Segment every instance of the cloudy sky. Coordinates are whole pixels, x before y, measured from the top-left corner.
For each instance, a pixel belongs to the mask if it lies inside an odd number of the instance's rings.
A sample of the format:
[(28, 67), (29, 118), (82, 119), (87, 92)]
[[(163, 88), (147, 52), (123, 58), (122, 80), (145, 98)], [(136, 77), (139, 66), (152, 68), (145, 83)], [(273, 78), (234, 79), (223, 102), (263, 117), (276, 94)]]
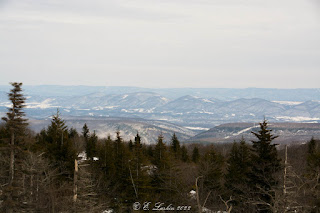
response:
[(137, 86), (146, 87), (234, 87), (239, 88), (252, 87), (287, 88), (320, 88), (320, 0), (314, 0), (108, 0), (0, 0), (0, 84), (5, 85), (13, 81), (20, 81), (28, 85), (48, 84), (67, 85)]

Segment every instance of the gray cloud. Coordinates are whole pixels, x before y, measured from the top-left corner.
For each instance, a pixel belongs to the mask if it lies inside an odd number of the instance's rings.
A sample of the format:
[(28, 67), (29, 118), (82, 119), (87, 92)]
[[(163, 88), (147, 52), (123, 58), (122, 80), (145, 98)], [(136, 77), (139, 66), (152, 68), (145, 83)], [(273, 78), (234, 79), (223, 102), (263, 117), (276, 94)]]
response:
[[(44, 1), (32, 0), (14, 0), (6, 2), (0, 0), (0, 84), (6, 84), (11, 81), (21, 80), (27, 84), (65, 84), (118, 85), (161, 87), (279, 87), (318, 87), (320, 61), (320, 25), (315, 2), (298, 0), (271, 1), (249, 0), (130, 0), (112, 0), (108, 1), (98, 0), (87, 1), (83, 0), (48, 0)], [(267, 81), (261, 81), (262, 75)]]

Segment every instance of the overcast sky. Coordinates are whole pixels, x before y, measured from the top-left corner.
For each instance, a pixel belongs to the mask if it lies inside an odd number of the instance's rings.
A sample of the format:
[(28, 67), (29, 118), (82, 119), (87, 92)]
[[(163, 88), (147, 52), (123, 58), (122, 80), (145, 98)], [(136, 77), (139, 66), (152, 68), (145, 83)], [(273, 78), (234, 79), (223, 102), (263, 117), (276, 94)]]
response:
[(0, 84), (5, 85), (13, 81), (20, 81), (28, 85), (48, 84), (67, 85), (137, 86), (146, 87), (221, 87), (320, 88), (320, 0), (0, 0)]

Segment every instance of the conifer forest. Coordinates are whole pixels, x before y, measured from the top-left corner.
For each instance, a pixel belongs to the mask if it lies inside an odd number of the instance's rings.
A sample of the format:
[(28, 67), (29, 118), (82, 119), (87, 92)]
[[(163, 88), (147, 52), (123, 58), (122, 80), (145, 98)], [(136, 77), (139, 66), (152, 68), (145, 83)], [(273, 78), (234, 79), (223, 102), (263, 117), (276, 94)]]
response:
[(261, 121), (259, 131), (252, 131), (255, 140), (242, 139), (233, 143), (197, 144), (181, 143), (177, 135), (173, 134), (170, 141), (166, 141), (163, 135), (159, 135), (156, 144), (147, 145), (143, 143), (138, 131), (135, 137), (128, 141), (123, 140), (124, 133), (120, 129), (106, 138), (99, 138), (94, 130), (84, 122), (82, 131), (78, 131), (71, 126), (67, 126), (59, 110), (52, 116), (50, 125), (38, 132), (30, 130), (25, 110), (26, 100), (21, 83), (14, 82), (8, 94), (10, 106), (0, 125), (0, 212), (8, 213), (39, 212), (53, 213), (64, 212), (96, 212), (103, 213), (142, 212), (192, 212), (196, 213), (209, 212), (261, 212), (265, 213), (278, 212), (320, 212), (320, 141), (310, 135), (310, 140), (302, 144), (279, 147), (273, 140), (277, 138), (266, 119)]

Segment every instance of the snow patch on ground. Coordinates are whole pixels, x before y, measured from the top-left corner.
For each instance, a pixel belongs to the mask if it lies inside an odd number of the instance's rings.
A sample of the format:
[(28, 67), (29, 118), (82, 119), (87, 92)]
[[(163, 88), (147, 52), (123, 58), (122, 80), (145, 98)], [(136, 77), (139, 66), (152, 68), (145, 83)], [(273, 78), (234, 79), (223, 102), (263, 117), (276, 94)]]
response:
[(49, 103), (53, 101), (56, 99), (50, 98), (47, 99), (41, 102), (27, 102), (26, 108), (38, 108), (42, 109), (51, 108), (58, 108), (62, 106), (54, 106)]
[(161, 101), (162, 100), (166, 102), (168, 101), (168, 99), (164, 97), (161, 97)]
[(94, 107), (91, 109), (96, 110), (103, 110), (103, 107), (101, 106), (96, 106), (98, 107)]
[(114, 213), (113, 209), (107, 209), (109, 210), (105, 210), (101, 213)]
[(210, 129), (210, 128), (196, 127), (191, 127), (185, 126), (185, 128), (192, 130), (201, 130), (206, 131)]
[(211, 114), (209, 115), (215, 114), (213, 112), (209, 112), (204, 110), (201, 111), (197, 113)]
[(104, 106), (105, 109), (110, 109), (117, 108), (119, 106)]
[(303, 117), (301, 116), (291, 117), (287, 116), (279, 116), (275, 118), (278, 120), (292, 121), (297, 122), (304, 122), (308, 121), (308, 122), (312, 121), (316, 121), (320, 120), (320, 118)]
[[(232, 136), (233, 136), (237, 136), (254, 128), (260, 127), (257, 125), (255, 126), (253, 126), (242, 130), (238, 132), (232, 134)], [(227, 136), (227, 137), (224, 138), (227, 139), (231, 137), (231, 136)]]
[(189, 195), (192, 199), (196, 199), (196, 194), (197, 194), (195, 190), (191, 190), (189, 193)]
[(272, 102), (284, 105), (287, 105), (292, 106), (301, 104), (304, 102), (290, 101), (272, 101)]
[(214, 102), (207, 99), (201, 99), (205, 102), (210, 103), (214, 103)]

